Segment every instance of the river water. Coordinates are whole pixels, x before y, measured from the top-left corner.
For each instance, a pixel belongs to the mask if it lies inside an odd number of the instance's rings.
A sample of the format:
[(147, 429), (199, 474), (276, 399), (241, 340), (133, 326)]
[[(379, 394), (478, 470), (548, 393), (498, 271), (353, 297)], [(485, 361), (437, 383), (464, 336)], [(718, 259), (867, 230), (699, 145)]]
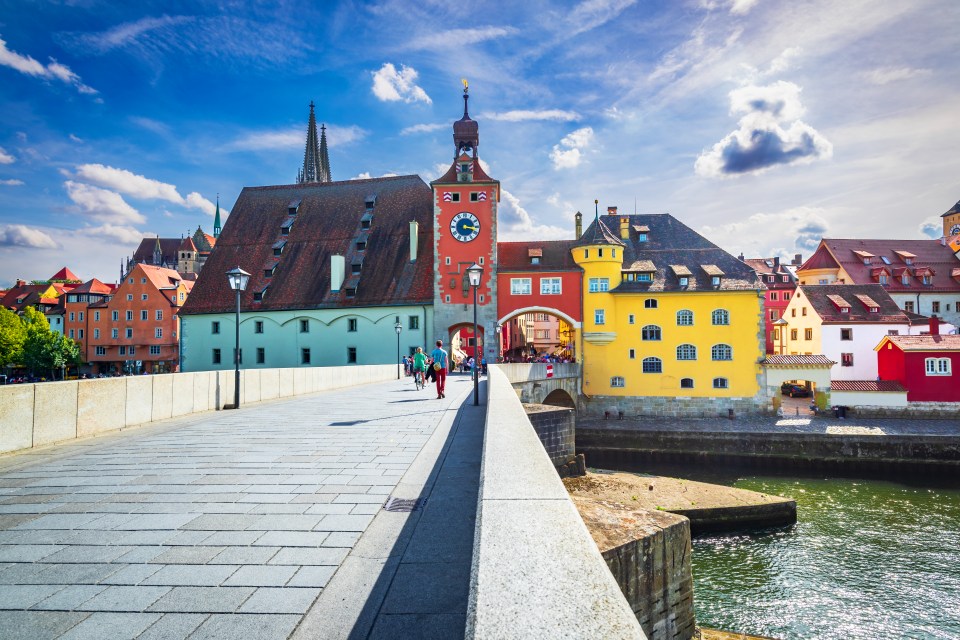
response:
[(703, 626), (782, 639), (850, 640), (909, 639), (960, 639), (960, 488), (939, 488), (875, 480), (747, 476), (720, 483), (717, 478), (704, 480), (797, 499), (798, 523), (788, 529), (748, 535), (695, 538), (693, 546), (694, 597), (697, 623)]

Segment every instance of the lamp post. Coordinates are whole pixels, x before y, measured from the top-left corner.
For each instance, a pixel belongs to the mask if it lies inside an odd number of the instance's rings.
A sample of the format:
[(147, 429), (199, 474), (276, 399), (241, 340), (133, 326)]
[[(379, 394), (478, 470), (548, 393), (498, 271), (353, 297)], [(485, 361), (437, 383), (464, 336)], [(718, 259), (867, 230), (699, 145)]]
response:
[(400, 380), (400, 335), (402, 331), (402, 324), (398, 321), (394, 326), (395, 331), (397, 336), (397, 358), (396, 362), (397, 370), (397, 379)]
[(498, 323), (495, 328), (496, 337), (497, 343), (497, 353), (496, 351), (497, 360), (499, 361), (502, 351), (502, 345), (501, 336), (502, 326)]
[(235, 369), (235, 402), (233, 406), (228, 408), (238, 409), (240, 405), (240, 357), (239, 336), (240, 314), (240, 293), (245, 290), (249, 281), (250, 275), (238, 266), (226, 273), (230, 288), (236, 292), (236, 326), (234, 355)]
[(479, 406), (478, 369), (479, 361), (477, 350), (479, 343), (479, 339), (477, 321), (477, 300), (478, 290), (483, 272), (483, 267), (475, 263), (467, 269), (470, 286), (473, 288), (473, 298), (474, 318), (473, 323), (474, 327), (473, 332), (474, 336), (475, 358), (474, 366), (472, 369), (474, 392), (474, 406)]

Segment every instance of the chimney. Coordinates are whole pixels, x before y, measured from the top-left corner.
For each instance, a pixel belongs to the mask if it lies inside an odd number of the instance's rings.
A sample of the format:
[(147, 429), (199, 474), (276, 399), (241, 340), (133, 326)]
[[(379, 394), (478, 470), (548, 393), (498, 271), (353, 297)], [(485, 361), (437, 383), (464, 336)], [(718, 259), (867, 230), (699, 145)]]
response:
[(795, 254), (793, 261), (790, 263), (793, 265), (798, 266), (802, 265), (802, 254), (798, 253), (799, 254)]
[(409, 222), (410, 244), (410, 261), (415, 262), (417, 257), (418, 249), (418, 238), (419, 226), (417, 221), (413, 220)]
[(939, 332), (940, 320), (936, 315), (931, 315), (929, 323), (929, 334), (932, 336), (940, 336)]
[(741, 252), (737, 257), (737, 259), (741, 261), (741, 262), (745, 260), (745, 257), (743, 253)]
[(618, 206), (608, 206), (607, 209), (607, 215), (616, 215), (618, 210)]
[(343, 283), (345, 276), (345, 257), (342, 255), (331, 255), (331, 292), (339, 292)]
[[(625, 216), (620, 218), (620, 235), (621, 239), (628, 240), (630, 239), (630, 218)], [(616, 207), (609, 207), (608, 210), (612, 208), (615, 213), (616, 211)]]
[(582, 212), (577, 211), (575, 215), (575, 240), (579, 240), (582, 235)]
[(21, 287), (26, 285), (25, 281), (19, 278), (16, 279), (15, 287)]
[(773, 268), (775, 273), (779, 272), (780, 262), (780, 258), (776, 255), (773, 259)]

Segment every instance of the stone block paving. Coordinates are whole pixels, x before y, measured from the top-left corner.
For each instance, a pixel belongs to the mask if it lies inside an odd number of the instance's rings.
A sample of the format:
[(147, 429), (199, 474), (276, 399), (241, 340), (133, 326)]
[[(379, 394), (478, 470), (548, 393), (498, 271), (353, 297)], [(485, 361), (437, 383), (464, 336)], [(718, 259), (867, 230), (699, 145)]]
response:
[(458, 409), (463, 396), (440, 400), (404, 380), (358, 387), (196, 416), (0, 458), (0, 638), (95, 638), (99, 640), (115, 638), (288, 638), (324, 589), (446, 414)]

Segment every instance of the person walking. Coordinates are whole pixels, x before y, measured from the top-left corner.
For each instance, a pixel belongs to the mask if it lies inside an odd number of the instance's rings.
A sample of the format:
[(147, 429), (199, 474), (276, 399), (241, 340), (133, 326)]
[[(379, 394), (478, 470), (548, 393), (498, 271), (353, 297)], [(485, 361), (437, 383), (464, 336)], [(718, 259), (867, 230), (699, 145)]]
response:
[(436, 342), (436, 348), (432, 351), (430, 355), (434, 363), (433, 367), (436, 381), (437, 392), (438, 394), (437, 399), (445, 398), (445, 383), (448, 364), (449, 361), (447, 352), (442, 349), (443, 341), (438, 339)]

